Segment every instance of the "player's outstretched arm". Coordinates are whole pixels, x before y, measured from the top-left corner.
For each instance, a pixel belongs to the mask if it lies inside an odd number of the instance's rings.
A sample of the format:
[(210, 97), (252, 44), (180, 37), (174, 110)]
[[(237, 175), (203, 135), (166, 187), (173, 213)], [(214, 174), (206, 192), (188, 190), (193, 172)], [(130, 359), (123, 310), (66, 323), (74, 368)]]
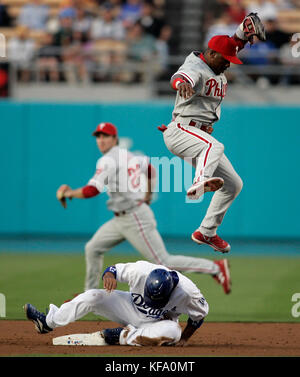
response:
[(173, 76), (170, 82), (172, 87), (174, 90), (178, 90), (179, 95), (184, 98), (187, 99), (191, 97), (195, 92), (192, 86), (182, 75), (178, 74), (177, 74)]
[(99, 194), (99, 191), (93, 186), (85, 186), (80, 188), (74, 189), (73, 189), (69, 186), (65, 184), (62, 184), (58, 189), (56, 193), (57, 198), (61, 203), (64, 208), (67, 208), (66, 198), (70, 199), (74, 198), (83, 199), (90, 198)]

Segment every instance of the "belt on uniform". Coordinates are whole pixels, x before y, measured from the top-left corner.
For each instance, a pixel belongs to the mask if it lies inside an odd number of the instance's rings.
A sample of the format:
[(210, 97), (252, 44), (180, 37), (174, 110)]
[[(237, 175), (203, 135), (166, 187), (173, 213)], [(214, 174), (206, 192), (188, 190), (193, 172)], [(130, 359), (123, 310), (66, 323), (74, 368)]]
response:
[(213, 127), (212, 129), (213, 124), (211, 123), (204, 123), (197, 121), (192, 120), (189, 122), (189, 126), (193, 126), (209, 134), (211, 134), (213, 131)]
[(142, 204), (143, 204), (143, 201), (141, 201), (136, 207), (130, 208), (130, 209), (117, 212), (114, 212), (115, 217), (116, 216), (120, 216), (125, 215), (129, 213), (133, 212), (134, 209), (138, 207)]
[(214, 125), (211, 123), (204, 123), (197, 121), (192, 120), (189, 122), (189, 126), (193, 126), (200, 129), (207, 128), (207, 127), (211, 127)]
[(119, 212), (114, 212), (114, 215), (117, 216), (125, 215), (127, 212), (125, 211), (121, 211)]

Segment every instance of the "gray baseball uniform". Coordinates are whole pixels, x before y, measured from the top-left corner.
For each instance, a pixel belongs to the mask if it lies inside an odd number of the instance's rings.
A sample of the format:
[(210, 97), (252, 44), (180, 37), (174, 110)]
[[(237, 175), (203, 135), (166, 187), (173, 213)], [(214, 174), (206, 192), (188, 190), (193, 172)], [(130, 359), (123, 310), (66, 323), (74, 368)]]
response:
[(50, 304), (46, 320), (48, 326), (52, 329), (66, 325), (79, 319), (91, 312), (126, 326), (120, 335), (120, 345), (143, 345), (143, 338), (147, 338), (147, 346), (151, 339), (157, 343), (161, 338), (161, 342), (176, 343), (181, 339), (181, 328), (178, 322), (181, 314), (187, 314), (192, 322), (201, 322), (208, 313), (209, 307), (201, 292), (193, 282), (185, 276), (174, 270), (178, 282), (167, 303), (161, 309), (153, 309), (145, 304), (144, 291), (145, 282), (151, 271), (157, 268), (167, 268), (161, 265), (157, 265), (144, 261), (138, 261), (134, 263), (119, 263), (115, 265), (117, 281), (129, 284), (129, 292), (115, 290), (109, 293), (102, 289), (91, 289), (79, 295), (72, 300), (65, 303), (59, 308), (55, 304)]
[(221, 111), (220, 107), (223, 99), (226, 93), (227, 81), (224, 74), (216, 75), (201, 57), (199, 52), (192, 52), (186, 59), (184, 63), (173, 76), (180, 74), (191, 84), (195, 92), (190, 98), (185, 99), (177, 93), (175, 104), (172, 116), (172, 120), (164, 134), (164, 140), (167, 147), (172, 153), (189, 162), (192, 158), (193, 166), (196, 168), (194, 182), (204, 180), (213, 176), (223, 178), (225, 183), (222, 188), (214, 193), (213, 197), (199, 229), (206, 236), (211, 237), (215, 235), (218, 227), (221, 223), (227, 210), (242, 188), (242, 180), (235, 171), (230, 162), (224, 153), (224, 146), (211, 135), (200, 129), (202, 125), (210, 125), (219, 120)]
[(109, 198), (107, 204), (109, 209), (115, 213), (114, 217), (99, 228), (85, 247), (86, 273), (85, 290), (99, 287), (99, 278), (103, 268), (104, 255), (109, 249), (126, 240), (144, 256), (149, 261), (180, 271), (204, 273), (214, 275), (220, 272), (219, 266), (212, 261), (205, 259), (179, 255), (169, 255), (163, 241), (157, 229), (154, 215), (150, 207), (143, 202), (145, 195), (146, 174), (148, 166), (148, 158), (144, 156), (136, 156), (125, 149), (114, 146), (105, 155), (98, 160), (95, 175), (89, 180), (88, 185), (95, 186), (101, 193), (106, 187)]

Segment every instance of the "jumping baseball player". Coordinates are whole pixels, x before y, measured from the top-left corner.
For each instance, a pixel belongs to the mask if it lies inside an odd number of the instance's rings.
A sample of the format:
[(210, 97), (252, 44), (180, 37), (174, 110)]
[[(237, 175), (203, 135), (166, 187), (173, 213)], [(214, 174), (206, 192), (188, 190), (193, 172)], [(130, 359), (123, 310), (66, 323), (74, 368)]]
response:
[[(47, 315), (40, 312), (31, 304), (25, 304), (24, 308), (27, 318), (33, 322), (37, 331), (42, 334), (47, 333), (58, 327), (64, 326), (81, 318), (90, 312), (121, 324), (125, 327), (104, 330), (99, 334), (105, 341), (106, 345), (156, 346), (177, 344), (183, 346), (202, 323), (209, 310), (209, 306), (198, 288), (190, 279), (178, 272), (167, 268), (161, 265), (157, 265), (144, 261), (138, 261), (134, 263), (119, 263), (106, 269), (103, 274), (103, 289), (91, 289), (77, 296), (72, 300), (63, 304), (59, 308), (53, 304), (49, 304), (49, 311)], [(185, 328), (182, 333), (179, 323), (180, 314), (185, 314), (189, 317)], [(117, 281), (129, 284), (129, 291), (116, 290)]]
[(242, 188), (242, 181), (224, 153), (224, 146), (211, 135), (213, 131), (213, 124), (220, 119), (220, 109), (222, 101), (226, 94), (227, 82), (224, 72), (231, 64), (243, 64), (236, 55), (249, 41), (251, 45), (256, 37), (262, 41), (266, 41), (264, 27), (256, 13), (250, 13), (238, 27), (233, 37), (222, 35), (213, 36), (208, 43), (208, 47), (204, 53), (195, 51), (188, 55), (183, 64), (171, 78), (171, 84), (177, 94), (171, 122), (168, 126), (158, 127), (163, 133), (166, 146), (174, 154), (183, 159), (187, 158), (194, 161), (195, 173), (193, 184), (187, 191), (187, 196), (191, 199), (197, 199), (206, 192), (215, 191), (205, 216), (200, 226), (192, 235), (192, 240), (199, 244), (207, 244), (217, 251), (225, 253), (230, 251), (230, 245), (216, 234), (217, 230), (223, 219), (226, 212)]
[(73, 189), (64, 183), (57, 191), (57, 197), (66, 208), (66, 198), (91, 198), (106, 190), (109, 197), (107, 204), (109, 209), (114, 213), (114, 217), (99, 228), (85, 247), (86, 272), (85, 283), (85, 290), (99, 287), (99, 281), (103, 266), (104, 254), (113, 247), (126, 240), (142, 254), (149, 261), (183, 272), (197, 272), (212, 275), (217, 282), (222, 285), (224, 291), (227, 295), (231, 290), (231, 284), (229, 267), (226, 259), (216, 261), (179, 255), (169, 255), (163, 241), (157, 229), (154, 215), (149, 205), (151, 200), (151, 189), (155, 175), (155, 170), (146, 156), (137, 156), (118, 146), (118, 130), (113, 124), (104, 122), (99, 124), (93, 134), (95, 136), (98, 148), (103, 155), (97, 162), (95, 174), (84, 187)]

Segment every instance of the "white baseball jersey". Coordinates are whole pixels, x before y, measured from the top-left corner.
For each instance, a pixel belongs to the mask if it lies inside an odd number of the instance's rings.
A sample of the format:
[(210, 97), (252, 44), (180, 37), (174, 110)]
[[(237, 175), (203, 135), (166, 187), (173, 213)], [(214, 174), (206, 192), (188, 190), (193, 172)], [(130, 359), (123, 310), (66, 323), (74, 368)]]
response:
[(164, 319), (166, 313), (169, 319), (177, 320), (181, 314), (186, 314), (194, 321), (201, 321), (208, 311), (208, 304), (198, 288), (190, 279), (176, 271), (176, 273), (179, 279), (177, 286), (172, 293), (168, 302), (164, 308), (158, 309), (153, 309), (145, 305), (144, 300), (144, 289), (146, 280), (149, 275), (154, 269), (161, 268), (170, 271), (169, 269), (162, 265), (158, 265), (143, 261), (139, 261), (134, 263), (119, 263), (115, 265), (116, 269), (116, 279), (123, 283), (128, 283), (132, 298), (133, 303), (138, 311), (147, 318), (160, 319)]
[(221, 108), (221, 103), (226, 94), (227, 84), (227, 80), (224, 74), (216, 75), (212, 70), (200, 57), (199, 52), (195, 51), (188, 55), (183, 64), (173, 76), (180, 74), (190, 83), (195, 91), (195, 94), (191, 97), (187, 99), (180, 97), (178, 91), (176, 97), (175, 104), (172, 116), (172, 120), (188, 124), (189, 120), (193, 119), (205, 123), (214, 123), (220, 119)]
[(107, 203), (108, 208), (113, 211), (116, 212), (127, 210), (135, 207), (145, 198), (146, 184), (146, 174), (148, 166), (149, 158), (145, 156), (137, 156), (125, 149), (114, 146), (105, 155), (98, 159), (96, 166), (96, 174), (89, 180), (88, 184), (97, 188), (100, 193), (106, 188), (109, 199)]
[(153, 309), (145, 305), (143, 296), (145, 282), (150, 272), (157, 268), (167, 268), (163, 266), (153, 264), (143, 261), (139, 261), (135, 263), (116, 264), (116, 277), (118, 281), (129, 283), (130, 292), (115, 290), (108, 292), (103, 289), (91, 289), (77, 296), (73, 300), (66, 302), (59, 308), (55, 304), (50, 304), (46, 320), (48, 326), (53, 329), (57, 327), (64, 326), (83, 317), (90, 312), (126, 326), (120, 335), (120, 345), (160, 345), (164, 343), (174, 344), (181, 339), (181, 328), (177, 318), (182, 314), (187, 314), (197, 328), (208, 313), (209, 309), (208, 304), (195, 284), (177, 271), (173, 271), (179, 278), (178, 283), (171, 295), (168, 303), (161, 309)]

